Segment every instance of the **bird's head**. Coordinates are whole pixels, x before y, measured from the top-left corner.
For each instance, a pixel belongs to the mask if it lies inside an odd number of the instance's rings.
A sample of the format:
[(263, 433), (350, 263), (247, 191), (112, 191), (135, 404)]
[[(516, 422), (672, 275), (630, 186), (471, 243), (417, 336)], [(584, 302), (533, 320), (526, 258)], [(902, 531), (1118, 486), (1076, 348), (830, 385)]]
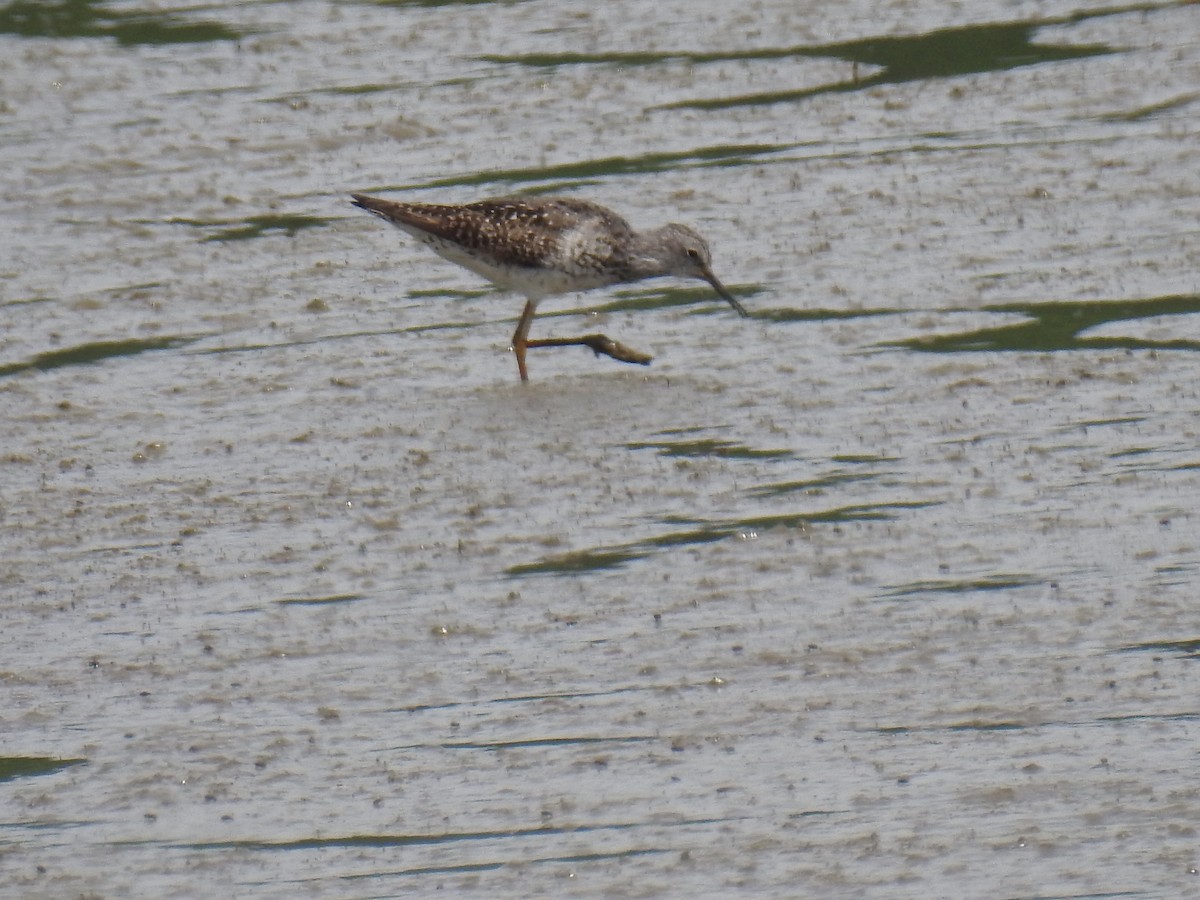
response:
[(662, 227), (658, 233), (663, 246), (666, 250), (666, 257), (662, 261), (671, 274), (680, 277), (699, 278), (709, 283), (719, 295), (743, 317), (750, 315), (711, 271), (711, 253), (705, 240), (690, 227), (673, 223)]

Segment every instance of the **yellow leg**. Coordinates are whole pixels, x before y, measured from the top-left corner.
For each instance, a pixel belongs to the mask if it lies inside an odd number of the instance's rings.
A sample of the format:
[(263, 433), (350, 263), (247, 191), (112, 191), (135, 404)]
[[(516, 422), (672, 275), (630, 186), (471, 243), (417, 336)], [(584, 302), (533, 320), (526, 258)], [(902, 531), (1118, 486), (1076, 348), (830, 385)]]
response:
[(525, 306), (512, 338), (512, 348), (516, 357), (521, 380), (524, 382), (528, 381), (528, 377), (525, 359), (528, 345), (528, 335), (536, 309), (536, 305), (533, 300), (528, 300)]
[(525, 344), (526, 348), (573, 346), (586, 346), (598, 355), (602, 354), (623, 362), (649, 365), (652, 360), (651, 356), (615, 341), (602, 334), (592, 334), (579, 337), (564, 337), (526, 340)]
[(598, 355), (603, 354), (619, 361), (647, 365), (652, 361), (651, 356), (612, 340), (602, 334), (595, 334), (579, 337), (561, 338), (529, 339), (528, 336), (536, 308), (536, 302), (530, 299), (525, 306), (512, 338), (512, 348), (516, 357), (521, 380), (525, 382), (529, 381), (526, 364), (526, 353), (528, 348), (565, 346), (587, 346)]

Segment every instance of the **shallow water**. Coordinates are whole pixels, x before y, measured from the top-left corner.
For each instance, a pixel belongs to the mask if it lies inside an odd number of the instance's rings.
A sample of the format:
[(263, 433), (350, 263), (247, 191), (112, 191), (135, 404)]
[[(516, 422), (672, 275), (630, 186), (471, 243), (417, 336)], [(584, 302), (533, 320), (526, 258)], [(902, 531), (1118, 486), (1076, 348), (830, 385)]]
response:
[[(0, 272), (0, 604), (7, 697), (0, 734), (0, 873), (13, 896), (425, 896), (439, 889), (472, 896), (1179, 896), (1196, 890), (1197, 565), (1200, 175), (1195, 164), (1200, 22), (1195, 4), (807, 4), (529, 3), (8, 4), (0, 9), (0, 179), (6, 252)], [(647, 370), (567, 349), (530, 351), (531, 383), (521, 386), (506, 344), (522, 300), (497, 293), (348, 205), (349, 190), (454, 202), (515, 191), (572, 193), (613, 206), (639, 225), (687, 221), (710, 239), (716, 271), (754, 315), (741, 321), (704, 284), (654, 282), (543, 303), (533, 336), (602, 331), (656, 357)]]

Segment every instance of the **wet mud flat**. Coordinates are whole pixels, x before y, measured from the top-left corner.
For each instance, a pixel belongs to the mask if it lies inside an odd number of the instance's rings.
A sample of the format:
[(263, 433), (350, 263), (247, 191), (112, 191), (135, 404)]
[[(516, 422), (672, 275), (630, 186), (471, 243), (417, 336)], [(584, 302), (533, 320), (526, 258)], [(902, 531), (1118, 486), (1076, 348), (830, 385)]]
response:
[[(970, 19), (961, 11), (760, 6), (751, 20), (726, 10), (626, 3), (593, 9), (540, 4), (233, 4), (216, 10), (83, 4), (34, 17), (23, 3), (0, 8), (6, 260), (0, 278), (0, 571), (6, 703), (0, 749), (0, 874), (23, 896), (194, 896), (199, 884), (245, 896), (633, 895), (745, 891), (760, 896), (1045, 895), (1185, 894), (1194, 884), (1197, 526), (1198, 177), (1192, 152), (1200, 44), (1189, 4), (1047, 5), (1034, 18)], [(587, 196), (644, 225), (687, 221), (712, 243), (715, 271), (753, 315), (742, 322), (706, 286), (668, 280), (545, 302), (533, 336), (602, 332), (654, 356), (651, 367), (625, 366), (578, 348), (532, 350), (526, 386), (505, 346), (521, 306), (349, 207), (350, 190), (453, 202), (519, 191)]]

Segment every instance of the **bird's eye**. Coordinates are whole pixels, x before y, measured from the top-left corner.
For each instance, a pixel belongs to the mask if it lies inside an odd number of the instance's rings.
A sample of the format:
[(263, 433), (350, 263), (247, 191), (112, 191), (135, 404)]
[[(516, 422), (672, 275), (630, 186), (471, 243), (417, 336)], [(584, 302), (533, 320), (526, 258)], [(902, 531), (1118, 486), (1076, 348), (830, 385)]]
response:
[(686, 248), (686, 253), (689, 258), (693, 260), (700, 260), (700, 253), (697, 249), (693, 247)]

